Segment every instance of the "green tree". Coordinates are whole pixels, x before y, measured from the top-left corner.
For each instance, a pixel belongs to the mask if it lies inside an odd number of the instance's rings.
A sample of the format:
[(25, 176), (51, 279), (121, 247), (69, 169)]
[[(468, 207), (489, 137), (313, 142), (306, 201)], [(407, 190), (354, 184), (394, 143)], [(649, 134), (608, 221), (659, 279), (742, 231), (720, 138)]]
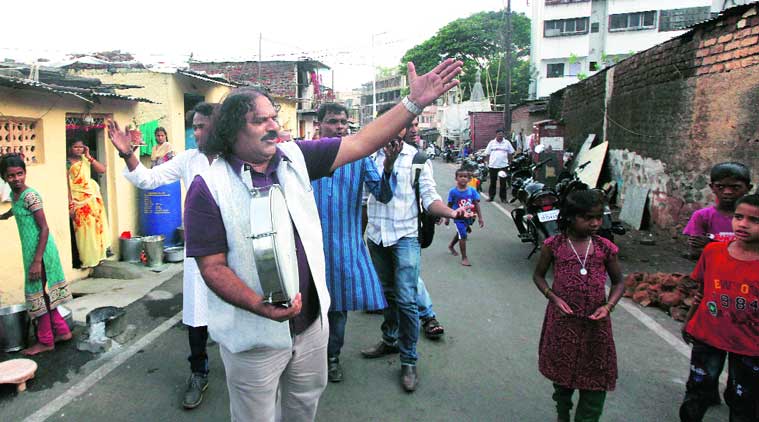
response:
[[(483, 69), (482, 81), (485, 92), (499, 104), (503, 103), (506, 86), (505, 53), (505, 11), (493, 11), (476, 13), (468, 17), (455, 20), (442, 27), (435, 35), (407, 51), (402, 59), (401, 69), (405, 73), (405, 63), (409, 61), (415, 62), (419, 74), (429, 71), (444, 57), (450, 57), (464, 61), (463, 73), (460, 77), (461, 87), (464, 91), (464, 98), (468, 98), (470, 88), (474, 83), (477, 69)], [(511, 103), (517, 103), (527, 98), (529, 83), (530, 20), (523, 14), (512, 13), (512, 74)]]

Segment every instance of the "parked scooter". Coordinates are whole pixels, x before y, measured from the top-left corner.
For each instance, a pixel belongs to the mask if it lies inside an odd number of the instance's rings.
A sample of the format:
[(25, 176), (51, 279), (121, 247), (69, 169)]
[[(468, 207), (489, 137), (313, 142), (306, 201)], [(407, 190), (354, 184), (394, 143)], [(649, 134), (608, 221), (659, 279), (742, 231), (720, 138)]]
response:
[[(519, 232), (519, 236), (523, 243), (533, 243), (533, 248), (528, 256), (528, 259), (539, 250), (544, 240), (549, 237), (558, 233), (559, 196), (555, 191), (535, 179), (535, 171), (553, 159), (549, 158), (536, 164), (531, 164), (528, 169), (520, 168), (513, 177), (512, 185), (513, 199), (509, 202), (520, 201), (521, 206), (511, 211), (512, 218)], [(528, 174), (524, 171), (529, 171), (529, 177), (523, 178), (522, 176)]]
[(453, 147), (453, 144), (449, 144), (447, 143), (444, 148), (443, 153), (442, 153), (444, 161), (447, 163), (451, 163), (455, 162), (459, 154), (459, 149)]

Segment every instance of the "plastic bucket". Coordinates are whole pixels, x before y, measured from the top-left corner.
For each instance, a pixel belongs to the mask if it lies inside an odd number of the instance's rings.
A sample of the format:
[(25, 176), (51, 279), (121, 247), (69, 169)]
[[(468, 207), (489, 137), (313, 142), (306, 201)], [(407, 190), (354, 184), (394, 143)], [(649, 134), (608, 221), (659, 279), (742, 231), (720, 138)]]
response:
[(14, 352), (26, 348), (28, 339), (29, 317), (26, 309), (26, 305), (22, 304), (20, 305), (14, 305), (0, 308), (0, 350), (7, 352)]
[(155, 236), (150, 236), (142, 237), (142, 244), (146, 255), (147, 261), (146, 265), (149, 267), (156, 267), (163, 264), (164, 236), (157, 235)]
[(134, 237), (129, 239), (121, 238), (119, 240), (119, 244), (121, 260), (126, 262), (135, 263), (140, 262), (140, 254), (142, 250), (142, 238), (138, 237)]
[(182, 225), (182, 215), (181, 184), (178, 180), (177, 182), (162, 186), (152, 190), (140, 191), (139, 203), (140, 213), (139, 217), (140, 229), (140, 233), (144, 236), (162, 235), (166, 246), (173, 246), (178, 244), (178, 240), (176, 234), (176, 228)]

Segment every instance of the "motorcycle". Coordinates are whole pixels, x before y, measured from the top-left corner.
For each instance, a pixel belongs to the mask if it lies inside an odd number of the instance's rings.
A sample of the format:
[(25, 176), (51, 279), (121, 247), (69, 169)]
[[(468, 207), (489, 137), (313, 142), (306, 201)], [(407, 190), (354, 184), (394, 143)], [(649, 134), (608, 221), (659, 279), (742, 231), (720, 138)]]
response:
[[(525, 243), (533, 243), (533, 248), (527, 258), (531, 258), (540, 248), (545, 239), (558, 233), (559, 195), (552, 189), (535, 179), (535, 171), (552, 160), (552, 157), (535, 164), (530, 164), (530, 166), (517, 169), (513, 175), (512, 188), (513, 197), (510, 202), (520, 200), (521, 206), (511, 211), (511, 215), (519, 233), (520, 240)], [(524, 163), (516, 163), (520, 166), (524, 166)]]
[[(622, 235), (626, 234), (626, 230), (620, 221), (614, 221), (609, 203), (610, 197), (614, 189), (610, 187), (608, 191), (598, 188), (593, 188), (602, 194), (605, 200), (604, 205), (603, 218), (601, 227), (598, 231), (598, 235), (614, 242), (614, 235)], [(573, 172), (562, 172), (559, 177), (559, 181), (556, 186), (555, 189), (559, 195), (561, 203), (564, 203), (568, 195), (575, 191), (589, 189), (589, 186), (580, 180), (579, 175), (590, 163), (590, 160), (578, 166)]]
[(442, 155), (445, 163), (451, 163), (455, 162), (459, 154), (459, 149), (455, 148), (454, 148), (452, 144), (446, 144), (443, 151)]

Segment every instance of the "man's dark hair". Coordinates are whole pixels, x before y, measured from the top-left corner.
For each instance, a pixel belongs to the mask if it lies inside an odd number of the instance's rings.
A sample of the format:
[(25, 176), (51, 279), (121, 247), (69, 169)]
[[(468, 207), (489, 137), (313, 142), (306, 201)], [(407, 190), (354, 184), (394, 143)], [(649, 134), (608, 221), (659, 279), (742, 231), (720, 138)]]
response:
[(21, 167), (26, 172), (26, 165), (23, 158), (20, 154), (14, 153), (12, 154), (8, 154), (0, 157), (0, 177), (5, 178), (9, 167)]
[(329, 103), (325, 103), (320, 106), (317, 112), (317, 120), (322, 123), (324, 119), (327, 114), (339, 114), (344, 113), (348, 117), (348, 111), (346, 107), (340, 104), (331, 102)]
[(741, 163), (737, 162), (722, 162), (724, 163), (719, 163), (712, 167), (710, 174), (711, 183), (717, 182), (726, 178), (734, 178), (747, 184), (750, 185), (750, 171), (748, 167)]
[(504, 129), (503, 128), (500, 128), (496, 129), (495, 133), (497, 134), (498, 133), (505, 133)]
[(199, 102), (190, 110), (186, 114), (186, 126), (191, 128), (194, 115), (197, 113), (207, 117), (212, 117), (214, 110), (214, 105), (206, 102)]
[(740, 204), (745, 204), (753, 206), (759, 208), (759, 194), (750, 194), (742, 197), (736, 201), (736, 209)]
[(225, 98), (221, 104), (214, 112), (211, 124), (210, 135), (205, 146), (205, 153), (210, 155), (217, 154), (223, 157), (228, 157), (233, 154), (233, 147), (239, 133), (246, 125), (246, 115), (248, 112), (255, 111), (255, 100), (260, 97), (265, 97), (278, 109), (271, 97), (266, 93), (256, 88), (246, 87), (242, 87), (234, 90)]

